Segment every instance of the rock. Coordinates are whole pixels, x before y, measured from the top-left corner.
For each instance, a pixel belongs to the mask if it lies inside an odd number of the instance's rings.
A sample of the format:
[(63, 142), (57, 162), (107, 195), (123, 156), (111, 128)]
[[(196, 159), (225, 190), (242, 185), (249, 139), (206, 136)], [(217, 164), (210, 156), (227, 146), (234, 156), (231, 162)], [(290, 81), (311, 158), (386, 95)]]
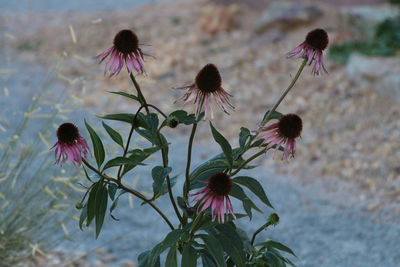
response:
[(310, 5), (297, 4), (286, 2), (272, 2), (268, 7), (262, 14), (255, 24), (254, 29), (256, 33), (262, 33), (270, 29), (290, 30), (291, 29), (308, 24), (318, 18), (323, 14), (322, 10), (314, 6)]
[(396, 17), (398, 13), (398, 9), (390, 5), (382, 5), (378, 6), (366, 6), (346, 7), (342, 8), (339, 12), (339, 28), (351, 34), (352, 38), (358, 40), (368, 40), (373, 38), (375, 33), (375, 27), (378, 23), (382, 22), (386, 19)]
[(374, 89), (379, 94), (390, 98), (393, 100), (400, 102), (400, 57), (385, 58), (369, 57), (357, 54), (352, 55), (346, 68), (346, 72), (349, 78), (359, 86), (361, 87)]
[(240, 9), (239, 5), (233, 4), (228, 6), (216, 5), (210, 4), (212, 5), (206, 5), (202, 10), (200, 17), (200, 27), (202, 31), (207, 32), (212, 34), (216, 34), (222, 32), (228, 32), (238, 25), (236, 19)]

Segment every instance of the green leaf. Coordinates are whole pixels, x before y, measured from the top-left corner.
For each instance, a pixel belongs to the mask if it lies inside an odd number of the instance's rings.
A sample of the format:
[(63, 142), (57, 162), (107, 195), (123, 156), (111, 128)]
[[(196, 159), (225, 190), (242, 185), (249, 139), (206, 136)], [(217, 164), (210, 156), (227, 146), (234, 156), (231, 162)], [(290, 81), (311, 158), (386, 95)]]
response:
[(268, 120), (269, 121), (264, 121), (269, 112), (269, 110), (267, 110), (263, 117), (263, 122), (266, 123), (271, 120), (274, 119), (280, 119), (283, 115), (283, 114), (277, 111), (274, 111)]
[(203, 266), (204, 267), (215, 267), (217, 266), (214, 260), (210, 254), (205, 250), (199, 250), (199, 254), (200, 253)]
[(142, 253), (138, 256), (138, 267), (160, 267), (160, 257), (158, 256), (155, 261), (154, 264), (150, 265), (149, 262), (150, 258), (151, 250), (148, 250)]
[(230, 195), (242, 201), (243, 206), (250, 219), (252, 218), (252, 213), (251, 209), (255, 209), (261, 213), (263, 212), (255, 205), (253, 201), (250, 200), (241, 187), (234, 183), (230, 192)]
[(243, 247), (243, 243), (239, 235), (234, 227), (231, 223), (227, 223), (223, 224), (219, 224), (215, 227), (218, 231), (216, 237), (220, 243), (224, 250), (238, 267), (244, 267), (246, 260), (246, 255)]
[(280, 258), (273, 253), (269, 251), (267, 251), (263, 253), (263, 258), (268, 264), (268, 266), (275, 267), (285, 267), (286, 265)]
[(79, 227), (83, 232), (83, 228), (82, 227), (84, 222), (87, 217), (87, 205), (83, 205), (85, 206), (82, 208), (80, 217), (79, 222)]
[(277, 249), (288, 253), (293, 255), (297, 257), (293, 251), (290, 248), (279, 242), (271, 240), (270, 240), (263, 242), (255, 245), (258, 246), (264, 246), (268, 248), (272, 247)]
[(107, 91), (110, 93), (120, 95), (125, 97), (130, 98), (139, 102), (140, 102), (139, 98), (135, 95), (120, 91)]
[(211, 254), (215, 261), (218, 267), (226, 267), (226, 265), (222, 248), (220, 244), (216, 238), (210, 235), (201, 234), (196, 236), (200, 237), (203, 240), (208, 251)]
[(274, 208), (273, 207), (268, 198), (261, 184), (255, 179), (251, 177), (245, 176), (240, 176), (233, 179), (233, 183), (237, 183), (247, 187), (250, 190), (263, 202), (268, 206), (272, 208)]
[(221, 147), (229, 164), (229, 165), (232, 169), (233, 162), (233, 159), (232, 148), (228, 141), (215, 129), (211, 122), (210, 121), (210, 125), (214, 139)]
[(118, 188), (119, 187), (115, 184), (109, 184), (108, 187), (108, 192), (111, 200), (114, 201), (114, 198)]
[(120, 134), (108, 125), (106, 123), (102, 122), (103, 126), (112, 139), (119, 145), (124, 149), (123, 140)]
[(85, 123), (87, 130), (88, 130), (93, 144), (93, 148), (95, 157), (98, 167), (99, 168), (104, 161), (105, 155), (104, 147), (102, 142), (98, 135), (97, 134), (89, 124), (88, 124), (85, 119)]
[(126, 165), (130, 165), (134, 166), (141, 165), (147, 165), (139, 161), (135, 161), (135, 160), (129, 157), (127, 158), (121, 157), (117, 157), (115, 158), (110, 160), (104, 165), (103, 170), (104, 171), (109, 168), (117, 166)]
[(154, 194), (153, 199), (155, 199), (160, 195), (165, 179), (170, 173), (172, 170), (172, 168), (170, 167), (165, 168), (161, 166), (157, 166), (152, 169), (153, 185), (153, 190)]
[(241, 127), (241, 130), (239, 136), (239, 144), (241, 149), (244, 149), (246, 142), (251, 135), (250, 130), (244, 127)]
[[(151, 155), (156, 152), (161, 148), (157, 147), (151, 147), (153, 148), (148, 148), (143, 150), (139, 149), (135, 149), (128, 152), (128, 154), (132, 154), (127, 158), (129, 158), (137, 162), (142, 162), (146, 159)], [(131, 170), (138, 165), (125, 165), (122, 173), (121, 176), (122, 177)]]
[(104, 116), (100, 116), (100, 118), (107, 120), (112, 120), (124, 122), (131, 124), (132, 124), (133, 118), (134, 118), (134, 114), (128, 113), (120, 113), (116, 114), (108, 114)]
[(103, 225), (105, 214), (107, 209), (108, 195), (108, 191), (105, 185), (101, 185), (98, 189), (96, 193), (96, 212), (95, 216), (96, 230), (96, 239), (97, 239), (99, 235)]
[(112, 213), (115, 208), (117, 207), (119, 199), (120, 196), (126, 193), (127, 193), (127, 191), (121, 190), (118, 195), (113, 202), (110, 208), (110, 215), (113, 220), (118, 221), (120, 220), (116, 218), (115, 218)]
[(183, 251), (182, 253), (182, 257), (181, 266), (188, 267), (197, 267), (197, 253), (195, 249), (191, 246), (186, 246)]
[(186, 111), (182, 110), (177, 110), (173, 112), (167, 117), (173, 117), (180, 123), (182, 123), (186, 125), (190, 125), (195, 123), (197, 122), (196, 118), (194, 114), (188, 114)]
[(87, 205), (87, 213), (86, 226), (89, 226), (91, 222), (95, 216), (96, 212), (96, 197), (97, 191), (101, 185), (101, 183), (100, 182), (96, 182), (92, 187), (90, 191), (88, 200)]
[(172, 267), (178, 267), (177, 256), (176, 248), (175, 247), (171, 247), (167, 255), (166, 259), (165, 266)]
[(177, 230), (172, 230), (164, 239), (164, 240), (153, 248), (149, 256), (149, 266), (150, 266), (154, 265), (156, 261), (160, 254), (168, 248), (174, 246), (181, 236), (184, 231), (185, 230), (179, 229), (175, 229)]

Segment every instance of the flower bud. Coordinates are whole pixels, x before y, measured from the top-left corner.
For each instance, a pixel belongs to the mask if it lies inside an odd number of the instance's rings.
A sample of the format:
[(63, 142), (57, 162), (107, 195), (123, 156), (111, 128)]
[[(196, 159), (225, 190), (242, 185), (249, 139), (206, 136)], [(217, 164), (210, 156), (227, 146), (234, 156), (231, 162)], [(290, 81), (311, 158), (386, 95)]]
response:
[(75, 208), (79, 210), (83, 208), (83, 204), (80, 202), (79, 202), (75, 204)]

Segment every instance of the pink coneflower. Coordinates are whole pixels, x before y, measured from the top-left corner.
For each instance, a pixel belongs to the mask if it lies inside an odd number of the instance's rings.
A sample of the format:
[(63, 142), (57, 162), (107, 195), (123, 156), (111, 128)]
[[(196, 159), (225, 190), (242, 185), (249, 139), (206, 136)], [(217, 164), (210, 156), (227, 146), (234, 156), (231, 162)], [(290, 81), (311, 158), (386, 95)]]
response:
[(220, 74), (217, 68), (214, 64), (206, 64), (200, 71), (197, 75), (194, 83), (188, 86), (181, 87), (176, 89), (190, 89), (179, 99), (186, 103), (191, 103), (195, 104), (196, 108), (196, 115), (200, 115), (204, 108), (206, 119), (211, 112), (211, 118), (213, 118), (213, 113), (212, 102), (216, 102), (221, 108), (225, 113), (230, 114), (227, 112), (227, 108), (234, 109), (234, 107), (230, 102), (229, 98), (231, 95), (225, 91), (222, 87), (222, 79)]
[(288, 114), (281, 117), (278, 122), (261, 128), (257, 131), (261, 133), (258, 139), (264, 139), (263, 144), (267, 144), (267, 147), (272, 148), (270, 147), (276, 146), (277, 151), (281, 145), (285, 148), (282, 156), (282, 160), (286, 160), (290, 158), (290, 157), (294, 157), (296, 145), (296, 138), (300, 136), (302, 129), (302, 120), (298, 115), (294, 114)]
[(114, 45), (96, 57), (100, 59), (100, 64), (106, 57), (110, 56), (106, 64), (105, 69), (105, 73), (109, 72), (110, 76), (117, 75), (121, 70), (125, 63), (129, 73), (130, 73), (134, 70), (139, 74), (145, 73), (144, 64), (143, 52), (139, 47), (139, 42), (138, 38), (136, 34), (130, 30), (125, 29), (118, 32), (114, 39)]
[(82, 152), (86, 158), (89, 150), (89, 147), (85, 139), (79, 134), (79, 130), (74, 124), (70, 123), (65, 123), (60, 125), (57, 131), (57, 136), (58, 140), (52, 148), (56, 147), (55, 151), (55, 155), (56, 163), (62, 165), (68, 160), (74, 163), (79, 167), (82, 161)]
[(229, 194), (232, 188), (232, 181), (230, 177), (226, 174), (221, 172), (213, 174), (208, 180), (206, 186), (198, 192), (194, 194), (191, 194), (191, 196), (196, 196), (193, 201), (199, 201), (199, 211), (202, 212), (211, 206), (212, 217), (212, 221), (214, 221), (216, 217), (218, 221), (224, 223), (225, 217), (225, 213), (231, 214), (235, 217), (230, 199)]
[(298, 46), (293, 50), (287, 54), (288, 58), (292, 57), (298, 54), (300, 58), (307, 58), (308, 62), (307, 62), (310, 66), (314, 60), (315, 62), (311, 72), (316, 75), (319, 75), (321, 71), (327, 72), (324, 65), (323, 58), (323, 50), (325, 50), (328, 45), (329, 41), (328, 35), (326, 31), (322, 29), (315, 29), (307, 34), (306, 39), (303, 43)]

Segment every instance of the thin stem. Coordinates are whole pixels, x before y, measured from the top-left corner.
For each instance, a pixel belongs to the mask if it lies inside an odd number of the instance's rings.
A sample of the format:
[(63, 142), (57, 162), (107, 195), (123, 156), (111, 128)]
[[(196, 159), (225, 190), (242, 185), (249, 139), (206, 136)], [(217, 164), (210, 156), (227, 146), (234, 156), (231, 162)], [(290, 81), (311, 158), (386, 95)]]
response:
[(174, 228), (172, 224), (163, 212), (153, 203), (149, 200), (142, 194), (133, 189), (127, 187), (122, 184), (120, 180), (110, 177), (104, 174), (99, 171), (84, 159), (82, 159), (83, 163), (90, 169), (103, 178), (110, 181), (115, 182), (118, 186), (120, 188), (128, 192), (144, 201), (150, 205), (166, 222), (173, 231), (175, 229)]
[(230, 176), (233, 176), (240, 172), (240, 170), (244, 168), (247, 164), (258, 157), (263, 154), (267, 151), (267, 148), (264, 148), (264, 149), (258, 152), (249, 158), (240, 165), (235, 171), (230, 173)]
[(144, 96), (141, 91), (140, 87), (135, 78), (133, 74), (131, 73), (130, 72), (130, 77), (138, 93), (139, 100), (140, 100), (142, 105), (146, 105), (145, 107), (146, 109), (147, 114), (149, 114), (150, 113), (148, 107), (147, 107), (147, 103)]
[[(143, 108), (147, 108), (149, 106), (153, 108), (159, 112), (165, 118), (167, 117), (160, 109), (155, 106), (151, 104), (143, 104), (137, 111), (135, 114), (135, 115), (132, 120), (132, 124), (128, 137), (126, 145), (124, 149), (123, 157), (125, 157), (128, 151), (129, 146), (132, 136), (134, 129), (134, 124), (138, 115)], [(122, 164), (119, 168), (117, 177), (118, 177), (119, 180), (121, 180), (121, 173), (123, 165)]]
[(253, 245), (256, 237), (259, 233), (266, 229), (267, 227), (271, 225), (271, 223), (269, 222), (267, 222), (258, 229), (255, 232), (252, 237), (251, 241), (251, 245)]
[(197, 127), (197, 123), (194, 123), (192, 129), (191, 134), (189, 140), (188, 147), (187, 162), (185, 175), (184, 194), (184, 200), (186, 201), (188, 198), (188, 194), (190, 187), (190, 167), (191, 163), (192, 151), (193, 142), (195, 134)]
[(269, 120), (272, 115), (277, 108), (289, 92), (294, 86), (297, 81), (307, 62), (307, 58), (305, 58), (299, 68), (295, 76), (292, 80), (290, 84), (272, 108), (268, 113), (262, 122), (262, 125)]
[[(169, 175), (167, 175), (166, 178), (168, 188), (168, 192), (170, 200), (173, 206), (175, 212), (180, 222), (183, 223), (183, 220), (178, 208), (177, 207), (173, 194)], [(158, 131), (158, 136), (161, 148), (162, 158), (163, 162), (163, 166), (164, 168), (168, 167), (168, 155), (165, 150), (165, 149), (162, 144), (162, 140), (161, 135)]]
[[(283, 100), (289, 92), (294, 86), (301, 74), (307, 62), (307, 58), (305, 58), (299, 68), (295, 76), (292, 80), (291, 82), (284, 92), (278, 100), (274, 105), (269, 111), (264, 118), (261, 123), (262, 126), (266, 124), (271, 117), (274, 112), (278, 107)], [(256, 139), (259, 133), (254, 134), (256, 135), (250, 137), (248, 142), (248, 146), (251, 146), (252, 142)], [(239, 155), (240, 156), (244, 154), (244, 152)]]

